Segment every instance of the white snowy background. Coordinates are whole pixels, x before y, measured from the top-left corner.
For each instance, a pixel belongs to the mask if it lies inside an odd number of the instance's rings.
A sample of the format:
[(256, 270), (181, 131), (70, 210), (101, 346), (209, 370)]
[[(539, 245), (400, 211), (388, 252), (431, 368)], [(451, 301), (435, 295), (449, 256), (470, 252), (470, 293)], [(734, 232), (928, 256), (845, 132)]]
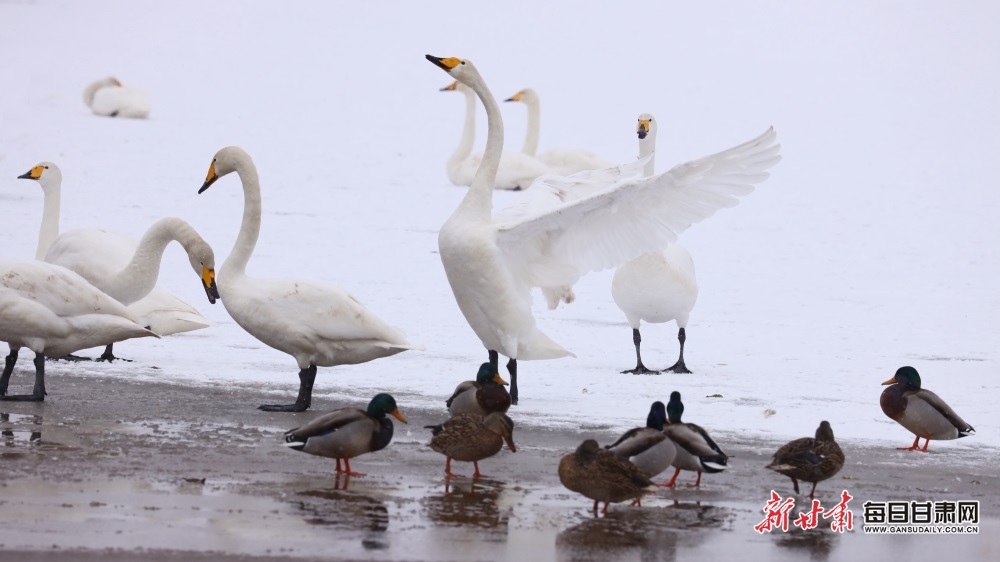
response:
[[(686, 356), (692, 375), (630, 376), (618, 372), (635, 364), (630, 329), (610, 297), (610, 271), (588, 275), (577, 287), (578, 302), (550, 312), (537, 294), (535, 309), (540, 328), (579, 357), (520, 364), (521, 404), (512, 412), (517, 423), (589, 428), (641, 426), (650, 403), (681, 390), (688, 420), (700, 423), (725, 440), (810, 436), (821, 419), (830, 420), (840, 440), (907, 445), (913, 436), (884, 416), (877, 405), (882, 383), (904, 364), (918, 368), (926, 387), (936, 391), (978, 430), (976, 437), (931, 445), (931, 450), (991, 454), (1000, 446), (998, 417), (1000, 188), (996, 166), (1000, 149), (1000, 5), (990, 2), (563, 2), (199, 2), (0, 0), (0, 241), (3, 258), (33, 258), (43, 203), (36, 183), (15, 178), (43, 159), (57, 162), (64, 172), (62, 230), (94, 226), (140, 234), (157, 218), (174, 214), (192, 223), (225, 259), (238, 232), (243, 195), (235, 175), (197, 196), (211, 158), (221, 146), (240, 145), (254, 157), (262, 180), (264, 211), (261, 238), (247, 271), (255, 276), (316, 278), (343, 287), (427, 349), (357, 366), (320, 369), (313, 407), (332, 409), (389, 390), (403, 407), (441, 407), (458, 382), (471, 378), (487, 354), (455, 305), (436, 251), (436, 232), (465, 192), (446, 179), (444, 162), (459, 141), (464, 105), (459, 95), (437, 91), (451, 80), (423, 54), (473, 59), (499, 99), (533, 86), (542, 97), (542, 148), (581, 146), (623, 163), (636, 157), (636, 115), (649, 111), (659, 120), (657, 170), (733, 146), (775, 125), (784, 158), (754, 193), (682, 235), (695, 260), (701, 292), (688, 329)], [(168, 248), (160, 285), (182, 296), (216, 323), (210, 329), (162, 339), (126, 342), (115, 350), (135, 363), (51, 365), (49, 371), (115, 378), (259, 388), (261, 402), (291, 397), (298, 385), (294, 360), (259, 343), (232, 322), (221, 304), (210, 306), (178, 245)], [(136, 121), (94, 117), (80, 99), (85, 85), (108, 74), (151, 93), (151, 119)], [(655, 369), (672, 364), (677, 353), (676, 325), (644, 326), (644, 361)], [(503, 104), (507, 150), (520, 149), (527, 114), (520, 104)], [(14, 384), (30, 384), (30, 362), (22, 360)], [(49, 400), (74, 400), (72, 395), (51, 384)], [(518, 194), (496, 193), (496, 208), (515, 202)], [(485, 140), (485, 119), (480, 109), (478, 151)]]

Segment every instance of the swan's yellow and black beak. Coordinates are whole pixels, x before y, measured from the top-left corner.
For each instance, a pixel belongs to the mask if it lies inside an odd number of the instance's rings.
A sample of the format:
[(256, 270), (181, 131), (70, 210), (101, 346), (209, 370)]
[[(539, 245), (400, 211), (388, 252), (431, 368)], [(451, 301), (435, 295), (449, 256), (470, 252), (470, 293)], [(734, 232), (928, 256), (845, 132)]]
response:
[(459, 65), (463, 62), (459, 58), (451, 57), (445, 58), (435, 57), (431, 55), (426, 55), (427, 60), (428, 60), (441, 68), (447, 72), (449, 72)]
[(215, 270), (203, 265), (202, 278), (203, 285), (210, 304), (214, 304), (217, 299), (220, 299), (215, 279)]
[(523, 91), (520, 91), (515, 94), (509, 98), (506, 99), (505, 102), (516, 102), (521, 101), (521, 100), (523, 96)]
[(393, 417), (404, 423), (408, 423), (408, 421), (404, 414), (397, 408), (390, 413)]
[(199, 194), (203, 192), (209, 188), (219, 177), (216, 172), (215, 166), (215, 162), (213, 161), (209, 168), (207, 176), (205, 181), (203, 185), (198, 192)]
[(19, 179), (31, 179), (35, 180), (39, 180), (45, 168), (46, 167), (39, 165), (32, 167), (28, 172), (17, 177)]
[(648, 119), (639, 119), (637, 129), (638, 139), (645, 139), (649, 132), (650, 128), (650, 124)]
[(496, 374), (491, 381), (497, 384), (504, 385), (508, 385), (508, 382), (501, 378), (499, 374)]
[(454, 91), (457, 89), (458, 85), (458, 81), (455, 81), (450, 84), (440, 89), (440, 91)]

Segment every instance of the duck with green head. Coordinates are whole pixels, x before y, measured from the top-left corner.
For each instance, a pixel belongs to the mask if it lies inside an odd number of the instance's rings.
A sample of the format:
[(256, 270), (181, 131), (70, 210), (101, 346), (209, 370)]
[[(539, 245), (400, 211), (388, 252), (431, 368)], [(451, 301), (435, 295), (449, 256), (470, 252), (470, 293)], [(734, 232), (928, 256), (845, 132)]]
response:
[(511, 396), (503, 386), (509, 384), (499, 375), (497, 366), (490, 362), (481, 364), (475, 381), (466, 381), (459, 384), (452, 395), (446, 402), (450, 415), (454, 417), (460, 414), (473, 414), (482, 417), (494, 412), (506, 413), (511, 405)]
[(696, 471), (698, 475), (695, 483), (688, 486), (700, 487), (701, 474), (705, 472), (710, 473), (718, 473), (728, 468), (728, 457), (708, 434), (705, 429), (695, 424), (682, 422), (681, 418), (684, 408), (679, 391), (675, 391), (671, 393), (667, 408), (669, 423), (665, 426), (663, 432), (676, 444), (676, 455), (672, 463), (676, 470), (666, 487), (673, 487), (681, 470)]
[[(295, 450), (319, 456), (337, 459), (336, 473), (344, 472), (348, 476), (364, 476), (351, 470), (348, 459), (383, 449), (391, 442), (394, 430), (393, 423), (385, 416), (390, 415), (407, 424), (407, 419), (399, 410), (393, 397), (385, 393), (379, 393), (371, 400), (366, 410), (350, 407), (341, 408), (320, 416), (303, 426), (285, 432), (285, 445)], [(340, 459), (344, 460), (345, 470), (341, 470)]]
[(900, 447), (899, 450), (917, 450), (920, 438), (924, 437), (926, 441), (920, 451), (926, 452), (930, 440), (951, 440), (975, 434), (974, 428), (963, 420), (957, 413), (934, 392), (921, 388), (921, 380), (916, 368), (905, 366), (897, 370), (894, 377), (882, 383), (889, 386), (881, 393), (880, 404), (883, 412), (915, 435), (915, 440), (910, 447)]
[(575, 451), (562, 457), (558, 469), (559, 480), (567, 489), (577, 492), (594, 501), (593, 512), (597, 513), (599, 501), (605, 503), (603, 513), (607, 514), (609, 503), (637, 499), (645, 493), (645, 489), (654, 484), (635, 465), (615, 454), (600, 447), (594, 439), (587, 439)]
[(826, 421), (822, 421), (815, 433), (814, 438), (800, 438), (783, 445), (773, 456), (771, 464), (766, 467), (791, 478), (795, 493), (799, 494), (798, 480), (802, 480), (813, 484), (809, 497), (814, 497), (816, 484), (835, 475), (843, 466), (845, 459), (843, 452), (835, 440), (831, 425)]
[(472, 478), (477, 479), (485, 476), (479, 470), (478, 461), (494, 456), (501, 450), (505, 441), (512, 453), (517, 451), (511, 435), (515, 424), (507, 415), (499, 412), (494, 412), (484, 417), (473, 414), (460, 414), (439, 425), (425, 427), (432, 430), (433, 436), (429, 446), (434, 450), (446, 456), (446, 477), (459, 476), (451, 472), (451, 460), (474, 462), (475, 472)]

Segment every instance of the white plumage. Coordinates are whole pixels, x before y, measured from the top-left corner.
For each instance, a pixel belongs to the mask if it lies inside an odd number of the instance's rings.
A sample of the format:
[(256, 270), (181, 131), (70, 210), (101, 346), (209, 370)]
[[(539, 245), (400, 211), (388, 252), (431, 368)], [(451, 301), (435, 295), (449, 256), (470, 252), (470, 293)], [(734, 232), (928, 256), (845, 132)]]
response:
[[(11, 351), (0, 379), (0, 395), (6, 400), (43, 401), (45, 395), (44, 378), (44, 356), (61, 357), (78, 350), (137, 337), (156, 336), (136, 322), (137, 318), (120, 303), (97, 289), (76, 273), (59, 266), (39, 261), (1, 261), (0, 266), (0, 341), (8, 342)], [(7, 387), (18, 353), (23, 346), (35, 352), (36, 377), (34, 391), (31, 395), (6, 396)]]
[(401, 332), (383, 321), (367, 309), (353, 296), (337, 287), (306, 279), (258, 279), (247, 276), (245, 269), (259, 236), (262, 207), (258, 174), (251, 157), (239, 147), (228, 147), (220, 150), (214, 157), (200, 194), (219, 178), (234, 171), (239, 175), (244, 193), (244, 210), (241, 228), (233, 249), (219, 270), (218, 289), (225, 308), (238, 324), (261, 342), (294, 357), (300, 369), (300, 389), (295, 405), (261, 405), (261, 409), (269, 411), (302, 411), (310, 407), (312, 389), (317, 367), (360, 363), (423, 347), (409, 342)]
[[(441, 90), (446, 91), (457, 91), (464, 94), (466, 105), (465, 119), (462, 136), (458, 146), (447, 162), (446, 167), (449, 179), (454, 185), (467, 186), (471, 184), (482, 159), (482, 153), (472, 153), (475, 135), (476, 94), (469, 88), (458, 81)], [(517, 152), (505, 152), (501, 155), (494, 189), (515, 190), (527, 188), (536, 177), (553, 171), (535, 156)]]
[[(654, 373), (659, 371), (648, 369), (642, 362), (640, 348), (641, 339), (640, 322), (659, 323), (676, 321), (680, 346), (679, 358), (667, 371), (689, 373), (683, 355), (688, 319), (697, 299), (698, 290), (693, 259), (687, 250), (677, 243), (673, 243), (661, 251), (647, 253), (622, 265), (616, 270), (612, 283), (612, 295), (615, 302), (625, 315), (632, 329), (637, 362), (635, 368), (624, 372), (633, 374)], [(655, 139), (658, 125), (652, 115), (643, 114), (638, 117), (637, 132), (639, 139), (639, 159), (646, 159), (644, 176), (654, 175)]]
[(620, 179), (637, 175), (643, 162), (566, 178), (545, 175), (534, 182), (520, 203), (493, 215), (492, 191), (503, 143), (503, 125), (496, 100), (470, 61), (453, 58), (443, 59), (427, 55), (428, 59), (474, 90), (484, 104), (488, 118), (488, 139), (482, 162), (464, 199), (439, 231), (439, 249), (444, 268), (460, 309), (487, 349), (509, 357), (512, 402), (516, 402), (516, 359), (551, 359), (573, 355), (537, 329), (530, 307), (532, 286), (566, 289), (586, 272), (612, 267), (676, 241), (677, 235), (693, 223), (705, 219), (721, 207), (736, 205), (736, 196), (751, 192), (755, 183), (767, 178), (766, 170), (780, 159), (773, 128), (751, 141), (714, 155), (676, 166), (664, 174), (649, 178)]
[(108, 77), (94, 82), (85, 88), (83, 95), (84, 102), (96, 115), (113, 117), (146, 118), (150, 112), (150, 101), (148, 93), (141, 89), (133, 86), (123, 86), (116, 78)]
[(581, 171), (601, 169), (612, 167), (616, 164), (587, 149), (572, 147), (553, 148), (537, 154), (540, 135), (540, 99), (536, 91), (527, 87), (504, 101), (511, 102), (523, 102), (527, 107), (528, 112), (526, 137), (522, 149), (522, 153), (536, 157), (549, 167), (552, 173), (559, 175), (570, 175)]
[[(41, 162), (19, 178), (36, 180), (43, 190), (44, 208), (36, 255), (38, 259), (61, 265), (79, 273), (113, 297), (127, 305), (141, 323), (161, 336), (208, 327), (212, 323), (188, 303), (155, 285), (163, 252), (169, 241), (176, 240), (186, 247), (192, 267), (205, 284), (209, 269), (214, 277), (214, 254), (210, 246), (184, 221), (174, 218), (163, 219), (148, 230), (144, 241), (147, 245), (137, 254), (140, 244), (130, 235), (96, 229), (79, 229), (59, 235), (62, 174), (58, 166), (50, 162)], [(131, 265), (134, 256), (138, 261)]]

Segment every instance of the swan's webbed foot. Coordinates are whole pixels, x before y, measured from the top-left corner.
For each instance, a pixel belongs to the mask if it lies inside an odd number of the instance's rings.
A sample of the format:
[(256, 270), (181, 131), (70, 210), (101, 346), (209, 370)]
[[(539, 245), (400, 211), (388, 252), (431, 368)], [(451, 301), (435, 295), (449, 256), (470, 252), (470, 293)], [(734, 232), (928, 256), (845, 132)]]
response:
[(118, 116), (119, 112), (118, 110), (111, 112), (108, 116), (113, 118)]
[(637, 375), (641, 374), (652, 375), (656, 375), (660, 374), (660, 371), (654, 370), (649, 369), (640, 363), (634, 369), (622, 371), (621, 374), (630, 374)]
[(105, 350), (100, 357), (94, 360), (100, 362), (106, 361), (110, 363), (117, 360), (128, 362), (132, 362), (132, 360), (116, 357), (113, 353), (113, 343), (107, 345)]
[(678, 373), (691, 374), (692, 372), (686, 366), (683, 359), (679, 359), (675, 364), (665, 369), (663, 371)]
[(75, 355), (70, 354), (60, 357), (51, 357), (47, 359), (58, 361), (79, 362), (88, 361), (92, 361), (92, 359), (88, 357), (77, 356)]
[(0, 401), (12, 401), (35, 402), (43, 402), (46, 392), (41, 395), (32, 394), (28, 395), (8, 395), (0, 396)]

